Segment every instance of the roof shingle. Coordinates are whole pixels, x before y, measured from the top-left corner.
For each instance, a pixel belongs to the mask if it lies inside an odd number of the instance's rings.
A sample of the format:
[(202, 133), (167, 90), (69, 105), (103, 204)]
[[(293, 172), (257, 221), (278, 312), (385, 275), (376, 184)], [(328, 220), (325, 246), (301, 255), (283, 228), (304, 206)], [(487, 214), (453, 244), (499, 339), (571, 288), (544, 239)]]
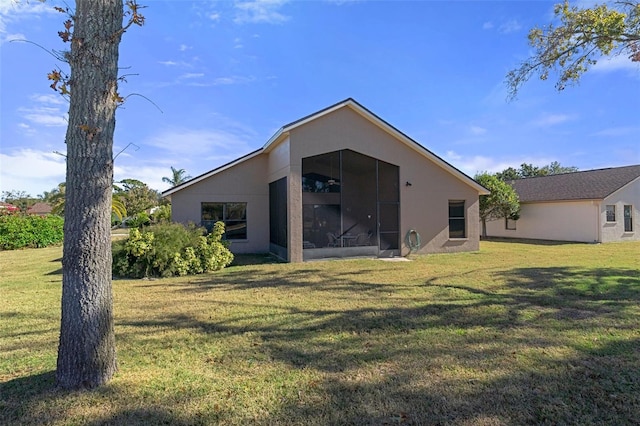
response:
[(562, 174), (513, 180), (509, 182), (518, 194), (521, 202), (559, 201), (574, 200), (603, 199), (632, 181), (640, 177), (640, 165), (632, 165), (623, 167), (609, 168)]

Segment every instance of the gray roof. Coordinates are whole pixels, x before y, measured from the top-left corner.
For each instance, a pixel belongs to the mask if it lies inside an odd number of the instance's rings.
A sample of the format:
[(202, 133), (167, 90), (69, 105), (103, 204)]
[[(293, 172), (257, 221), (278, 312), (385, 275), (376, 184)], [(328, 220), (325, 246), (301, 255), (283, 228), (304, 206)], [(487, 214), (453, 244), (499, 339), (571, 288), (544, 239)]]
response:
[(521, 202), (559, 201), (564, 200), (584, 200), (603, 199), (632, 181), (640, 177), (640, 165), (601, 169), (570, 173), (514, 180), (509, 182), (518, 194)]

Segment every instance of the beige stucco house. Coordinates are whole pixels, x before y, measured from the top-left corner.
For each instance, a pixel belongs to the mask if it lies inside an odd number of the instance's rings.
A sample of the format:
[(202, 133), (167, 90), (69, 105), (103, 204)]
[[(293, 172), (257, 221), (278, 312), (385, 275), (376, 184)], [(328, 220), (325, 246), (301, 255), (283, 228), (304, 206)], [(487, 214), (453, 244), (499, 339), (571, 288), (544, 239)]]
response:
[(519, 196), (521, 204), (520, 218), (516, 221), (501, 219), (486, 223), (488, 236), (551, 240), (586, 242), (605, 242), (640, 240), (639, 222), (640, 218), (640, 164), (631, 166), (611, 168), (515, 180), (510, 182)]
[(231, 250), (236, 253), (271, 252), (291, 262), (330, 257), (371, 256), (404, 256), (411, 252), (425, 253), (470, 251), (479, 249), (479, 227), (478, 204), (479, 195), (488, 193), (485, 188), (386, 122), (351, 98), (284, 126), (260, 149), (164, 192), (163, 196), (171, 198), (173, 221), (208, 226), (219, 220), (226, 223), (226, 238), (231, 241)]

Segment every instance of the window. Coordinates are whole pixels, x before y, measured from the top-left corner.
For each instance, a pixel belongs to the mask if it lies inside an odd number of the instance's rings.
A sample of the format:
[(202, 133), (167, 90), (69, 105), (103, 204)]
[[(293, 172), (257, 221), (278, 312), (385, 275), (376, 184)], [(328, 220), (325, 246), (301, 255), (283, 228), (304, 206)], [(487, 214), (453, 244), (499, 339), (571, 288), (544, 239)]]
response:
[(631, 205), (624, 205), (624, 209), (623, 213), (624, 217), (624, 231), (627, 232), (633, 232), (633, 227), (632, 218), (633, 210)]
[(449, 238), (466, 238), (465, 215), (465, 201), (449, 201)]
[(247, 232), (246, 209), (247, 203), (225, 203), (203, 202), (201, 205), (201, 211), (202, 225), (211, 231), (215, 222), (222, 221), (225, 225), (225, 233), (223, 238), (227, 240), (238, 240), (247, 239)]
[(516, 230), (516, 225), (517, 221), (511, 218), (505, 218), (505, 229), (508, 230)]
[(615, 205), (606, 205), (606, 222), (615, 222), (616, 220), (615, 209)]

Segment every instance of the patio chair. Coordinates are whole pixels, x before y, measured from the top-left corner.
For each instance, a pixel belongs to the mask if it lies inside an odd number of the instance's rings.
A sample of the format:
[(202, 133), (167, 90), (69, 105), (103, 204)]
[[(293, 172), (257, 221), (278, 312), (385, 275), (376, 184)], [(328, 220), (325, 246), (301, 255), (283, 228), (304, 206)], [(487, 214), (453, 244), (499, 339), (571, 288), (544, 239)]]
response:
[(327, 232), (328, 243), (327, 246), (330, 247), (338, 247), (340, 246), (340, 242), (338, 238), (332, 233), (331, 232)]

